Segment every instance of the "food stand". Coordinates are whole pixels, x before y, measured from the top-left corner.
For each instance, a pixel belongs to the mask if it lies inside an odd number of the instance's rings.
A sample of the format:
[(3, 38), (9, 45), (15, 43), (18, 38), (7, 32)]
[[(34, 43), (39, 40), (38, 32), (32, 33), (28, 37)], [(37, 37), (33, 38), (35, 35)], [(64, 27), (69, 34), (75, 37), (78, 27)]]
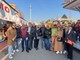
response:
[[(5, 51), (7, 54), (7, 47), (8, 47), (7, 43), (6, 39), (7, 41), (6, 36), (6, 34), (5, 34), (7, 30), (9, 27), (9, 25), (10, 27), (13, 22), (18, 23), (22, 22), (21, 21), (21, 20), (17, 13), (19, 13), (17, 10), (10, 6), (10, 4), (9, 4), (4, 0), (0, 0), (0, 58), (2, 58), (4, 57), (5, 54), (6, 56)], [(0, 59), (0, 60), (1, 60), (2, 59)]]
[[(4, 27), (6, 24), (7, 22), (3, 20), (0, 20), (0, 42), (3, 42), (6, 36), (4, 35), (5, 31)], [(5, 28), (6, 28), (7, 27), (5, 27)]]
[(0, 29), (0, 42), (4, 41), (3, 38), (4, 30), (2, 29)]

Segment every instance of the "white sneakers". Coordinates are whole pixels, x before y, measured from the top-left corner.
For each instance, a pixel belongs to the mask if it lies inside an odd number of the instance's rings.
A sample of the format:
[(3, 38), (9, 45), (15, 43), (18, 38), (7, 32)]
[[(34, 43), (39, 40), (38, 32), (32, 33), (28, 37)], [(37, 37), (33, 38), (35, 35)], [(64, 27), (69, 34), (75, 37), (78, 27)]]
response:
[(57, 51), (56, 54), (59, 54), (61, 52)]
[(14, 53), (17, 51), (13, 50), (13, 54)]
[(15, 52), (19, 52), (19, 49), (15, 49), (17, 50), (13, 50), (13, 51), (9, 57), (9, 59), (13, 59), (13, 54), (14, 56)]
[(60, 54), (58, 53), (62, 54), (64, 52), (60, 51), (57, 51), (56, 54)]
[(63, 54), (66, 54), (67, 52), (68, 51), (64, 51)]
[(13, 58), (11, 54), (9, 57), (9, 59), (12, 59)]
[(16, 52), (19, 52), (19, 49), (16, 49)]
[(70, 60), (72, 59), (67, 59)]
[(60, 55), (61, 54), (64, 52), (60, 51)]
[(13, 51), (11, 54), (12, 55), (14, 55)]
[(15, 50), (13, 50), (11, 54), (12, 55), (14, 55), (15, 54)]

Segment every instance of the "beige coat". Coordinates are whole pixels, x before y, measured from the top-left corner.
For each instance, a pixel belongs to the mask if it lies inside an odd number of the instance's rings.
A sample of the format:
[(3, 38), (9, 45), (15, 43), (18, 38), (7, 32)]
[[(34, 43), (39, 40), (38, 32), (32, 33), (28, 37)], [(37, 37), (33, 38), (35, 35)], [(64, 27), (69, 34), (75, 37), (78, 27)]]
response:
[(54, 42), (54, 51), (63, 51), (63, 43), (58, 41), (57, 42), (57, 37), (62, 37), (62, 33), (63, 35), (62, 31), (58, 31), (57, 30), (56, 35), (57, 36)]
[(6, 33), (8, 40), (8, 45), (12, 45), (14, 41), (16, 38), (16, 29), (14, 29), (11, 27), (9, 27)]

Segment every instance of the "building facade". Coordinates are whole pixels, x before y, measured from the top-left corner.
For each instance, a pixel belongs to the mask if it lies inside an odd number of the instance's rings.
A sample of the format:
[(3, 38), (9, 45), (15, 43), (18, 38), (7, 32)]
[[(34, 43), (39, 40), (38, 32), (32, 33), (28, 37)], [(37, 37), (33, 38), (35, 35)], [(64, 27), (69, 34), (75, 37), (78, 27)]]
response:
[(80, 12), (80, 0), (64, 0), (64, 8), (71, 10), (78, 11)]

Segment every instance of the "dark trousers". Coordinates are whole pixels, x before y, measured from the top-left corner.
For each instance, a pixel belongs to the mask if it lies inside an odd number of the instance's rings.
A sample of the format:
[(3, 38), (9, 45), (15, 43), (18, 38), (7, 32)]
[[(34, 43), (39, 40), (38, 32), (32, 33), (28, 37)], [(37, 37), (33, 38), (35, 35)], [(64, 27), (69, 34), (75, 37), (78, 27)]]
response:
[(39, 39), (35, 39), (34, 42), (34, 48), (38, 48), (39, 43)]
[(65, 42), (63, 42), (64, 48), (64, 50), (67, 50), (67, 45), (66, 47), (67, 43)]
[(80, 35), (79, 37), (79, 42), (80, 40)]
[(63, 44), (64, 50), (67, 50), (67, 45), (66, 47), (67, 43), (65, 41), (65, 37), (63, 37), (62, 40), (63, 40)]
[(29, 36), (29, 40), (28, 43), (29, 49), (32, 49), (33, 45), (33, 39), (34, 37), (33, 36)]
[(26, 51), (28, 48), (28, 40), (25, 39), (27, 38), (22, 38), (22, 50), (24, 50), (24, 44), (25, 42)]
[(69, 59), (73, 59), (73, 45), (67, 44), (67, 50), (68, 54), (67, 57)]

